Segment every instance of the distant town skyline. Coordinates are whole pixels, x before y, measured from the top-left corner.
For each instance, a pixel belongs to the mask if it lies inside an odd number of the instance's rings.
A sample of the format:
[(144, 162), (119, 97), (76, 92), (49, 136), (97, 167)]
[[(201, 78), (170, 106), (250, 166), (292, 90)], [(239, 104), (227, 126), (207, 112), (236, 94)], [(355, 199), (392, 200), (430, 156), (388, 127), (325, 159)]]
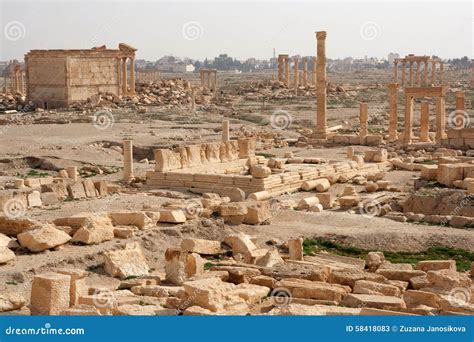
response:
[(362, 58), (366, 56), (387, 59), (389, 52), (398, 53), (402, 56), (412, 53), (420, 55), (436, 55), (444, 59), (460, 58), (466, 56), (473, 59), (473, 6), (471, 1), (453, 2), (444, 1), (396, 2), (391, 1), (373, 2), (339, 2), (317, 1), (293, 2), (228, 2), (100, 1), (22, 1), (0, 0), (0, 27), (2, 31), (0, 43), (0, 60), (23, 59), (24, 54), (33, 49), (85, 49), (106, 44), (108, 48), (116, 48), (119, 42), (124, 42), (137, 48), (137, 58), (152, 61), (166, 55), (202, 60), (225, 53), (240, 60), (251, 58), (266, 59), (273, 57), (273, 52), (310, 56), (316, 54), (315, 31), (327, 30), (327, 57), (333, 59), (340, 59), (345, 57)]

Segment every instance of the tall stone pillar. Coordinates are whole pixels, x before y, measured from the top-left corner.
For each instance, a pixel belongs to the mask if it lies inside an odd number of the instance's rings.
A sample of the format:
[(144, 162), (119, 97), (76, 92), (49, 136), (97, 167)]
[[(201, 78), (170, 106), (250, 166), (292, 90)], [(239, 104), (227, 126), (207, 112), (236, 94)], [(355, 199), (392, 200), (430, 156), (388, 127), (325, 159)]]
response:
[(418, 59), (416, 62), (416, 86), (421, 86), (421, 63)]
[(403, 88), (405, 86), (406, 78), (406, 64), (405, 60), (403, 60), (402, 65), (402, 77), (401, 84)]
[(298, 88), (299, 84), (299, 61), (298, 57), (295, 57), (294, 60), (294, 87), (297, 88)]
[(398, 124), (398, 83), (392, 83), (388, 84), (389, 96), (389, 110), (390, 108), (389, 117), (389, 140), (394, 141), (398, 139), (398, 134), (397, 130)]
[(396, 59), (394, 62), (394, 68), (393, 79), (393, 83), (397, 83), (398, 81), (398, 62)]
[(126, 94), (128, 93), (127, 84), (128, 83), (127, 76), (127, 58), (125, 57), (123, 58), (122, 59), (122, 94)]
[(133, 145), (132, 140), (128, 139), (124, 140), (123, 141), (123, 145), (124, 163), (123, 180), (127, 183), (134, 179), (133, 170)]
[(195, 107), (196, 101), (195, 103), (196, 97), (196, 90), (194, 86), (192, 86), (191, 89), (191, 108), (193, 111), (194, 113), (195, 109)]
[(440, 63), (440, 76), (439, 74), (440, 85), (443, 85), (444, 83), (444, 65), (441, 61)]
[(433, 60), (431, 63), (431, 81), (432, 85), (435, 85), (436, 83), (436, 61)]
[(422, 101), (421, 104), (420, 126), (420, 139), (419, 137), (420, 142), (428, 142), (430, 141), (429, 136), (429, 103), (426, 101)]
[(361, 144), (365, 144), (365, 141), (368, 134), (368, 104), (365, 102), (361, 102), (360, 105), (360, 111), (359, 116), (360, 126), (359, 135)]
[(445, 125), (445, 96), (441, 96), (436, 98), (436, 142), (440, 142), (441, 140), (446, 138)]
[(317, 59), (315, 56), (313, 59), (313, 84), (316, 88), (317, 80)]
[(470, 86), (471, 84), (471, 89), (474, 89), (474, 59), (472, 59), (471, 62), (471, 79)]
[(204, 70), (200, 70), (200, 77), (201, 87), (204, 87), (204, 80), (203, 76)]
[(424, 62), (424, 69), (423, 80), (424, 86), (428, 86), (428, 62), (426, 59)]
[(464, 91), (457, 91), (455, 95), (455, 110), (458, 115), (464, 114), (462, 113), (465, 112), (465, 95)]
[(326, 112), (326, 59), (325, 44), (327, 35), (325, 31), (316, 32), (317, 44), (317, 86), (316, 90), (317, 96), (317, 117), (316, 124), (315, 137), (319, 139), (326, 139), (328, 132)]
[(134, 58), (131, 58), (130, 61), (130, 90), (131, 94), (135, 94), (136, 91), (135, 90), (136, 85), (135, 84), (135, 65)]
[(289, 89), (290, 85), (290, 63), (288, 55), (285, 60), (285, 84)]
[(409, 81), (410, 87), (413, 87), (414, 86), (414, 82), (413, 67), (414, 62), (412, 61), (410, 61), (409, 64)]
[(214, 91), (218, 90), (217, 89), (217, 70), (214, 70)]
[(280, 55), (278, 57), (278, 80), (279, 82), (283, 82), (283, 72), (284, 68), (283, 57), (284, 56)]
[(412, 138), (413, 116), (413, 97), (411, 96), (407, 96), (406, 94), (405, 103), (405, 113), (404, 132), (403, 141), (405, 144), (409, 144), (412, 142)]
[(230, 140), (229, 129), (229, 120), (223, 120), (222, 123), (222, 141), (225, 142), (229, 141)]
[(306, 88), (308, 85), (308, 68), (307, 57), (304, 57), (303, 60), (303, 86)]

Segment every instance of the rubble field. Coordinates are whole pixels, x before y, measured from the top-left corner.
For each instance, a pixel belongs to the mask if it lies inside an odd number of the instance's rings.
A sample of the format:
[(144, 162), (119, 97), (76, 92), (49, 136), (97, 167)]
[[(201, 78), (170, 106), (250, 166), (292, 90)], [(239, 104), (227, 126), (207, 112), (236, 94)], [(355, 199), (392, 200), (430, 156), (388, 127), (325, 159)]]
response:
[[(161, 75), (160, 81), (136, 81), (136, 92), (125, 95), (101, 93), (63, 108), (43, 109), (29, 103), (24, 93), (0, 94), (0, 205), (0, 315), (473, 315), (474, 309), (474, 129), (471, 124), (461, 128), (447, 125), (442, 133), (428, 107), (436, 108), (438, 101), (425, 95), (415, 98), (409, 133), (402, 110), (394, 110), (398, 126), (393, 126), (394, 101), (401, 109), (406, 104), (400, 88), (395, 98), (386, 85), (393, 75), (380, 69), (375, 73), (329, 72), (326, 90), (327, 116), (324, 139), (315, 125), (317, 115), (316, 86), (310, 82), (292, 87), (271, 73), (236, 74), (217, 71), (217, 89), (209, 89), (199, 81), (199, 74)], [(444, 70), (446, 113), (461, 109), (472, 117), (474, 94), (468, 75)]]

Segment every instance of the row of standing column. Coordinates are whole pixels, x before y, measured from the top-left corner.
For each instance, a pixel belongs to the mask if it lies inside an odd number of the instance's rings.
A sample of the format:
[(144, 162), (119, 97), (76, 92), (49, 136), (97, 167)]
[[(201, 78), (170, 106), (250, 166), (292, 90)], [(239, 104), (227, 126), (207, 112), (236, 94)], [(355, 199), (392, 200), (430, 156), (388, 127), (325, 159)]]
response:
[[(438, 84), (442, 85), (444, 81), (444, 64), (439, 61), (401, 61), (401, 86), (421, 86), (423, 85), (428, 86)], [(393, 82), (398, 84), (398, 71), (399, 73), (398, 61), (394, 61), (394, 67)], [(438, 77), (436, 77), (437, 66), (439, 63), (439, 70)], [(408, 67), (408, 83), (406, 79), (407, 65)], [(422, 71), (423, 73), (423, 83), (421, 77)], [(416, 68), (414, 71), (414, 66), (416, 63)], [(423, 65), (423, 72), (422, 70), (422, 64)], [(428, 67), (430, 63), (431, 67)], [(431, 71), (431, 77), (429, 75)]]
[(213, 69), (214, 70), (200, 70), (200, 77), (201, 85), (203, 88), (208, 89), (213, 92), (217, 89), (217, 70)]
[[(300, 71), (299, 64), (299, 58), (293, 58), (293, 81), (292, 85), (295, 87), (301, 86), (306, 87), (309, 85), (309, 79), (308, 58), (304, 57), (301, 59), (304, 70)], [(290, 74), (290, 60), (288, 55), (279, 55), (278, 60), (278, 81), (283, 82), (287, 87), (291, 87)], [(312, 83), (316, 86), (316, 59), (313, 59)]]
[[(117, 65), (118, 65), (119, 85), (119, 92), (124, 95), (127, 94), (135, 94), (135, 63), (133, 57), (119, 57)], [(130, 79), (128, 79), (127, 64), (130, 58)]]

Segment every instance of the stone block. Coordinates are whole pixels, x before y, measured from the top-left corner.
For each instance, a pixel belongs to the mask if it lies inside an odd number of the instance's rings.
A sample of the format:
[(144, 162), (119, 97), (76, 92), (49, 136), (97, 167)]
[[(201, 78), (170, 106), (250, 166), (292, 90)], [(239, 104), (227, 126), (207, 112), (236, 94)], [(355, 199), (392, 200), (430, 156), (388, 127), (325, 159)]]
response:
[(401, 298), (393, 296), (387, 296), (364, 294), (347, 294), (342, 302), (343, 305), (350, 307), (366, 307), (382, 309), (387, 310), (401, 310), (406, 308), (405, 303)]
[(9, 249), (8, 247), (4, 246), (0, 246), (0, 265), (3, 264), (7, 263), (7, 262), (15, 260), (15, 256), (14, 252)]
[(41, 195), (39, 191), (33, 191), (27, 195), (28, 205), (30, 207), (40, 207), (42, 206)]
[(258, 202), (252, 203), (247, 206), (247, 212), (244, 216), (244, 223), (252, 225), (258, 225), (268, 221), (272, 216), (271, 208), (269, 201), (262, 201)]
[(303, 260), (303, 239), (301, 238), (297, 238), (299, 239), (294, 239), (288, 240), (289, 255), (289, 259), (292, 260)]
[(70, 286), (71, 278), (70, 276), (57, 273), (46, 273), (44, 274), (36, 275), (33, 279), (31, 291), (30, 310), (32, 315), (58, 315), (63, 311), (69, 307), (70, 301)]
[(104, 252), (104, 270), (111, 276), (123, 279), (128, 277), (137, 276), (147, 276), (150, 270), (142, 250), (136, 243), (130, 243), (122, 250)]
[(442, 164), (438, 166), (438, 168), (437, 181), (441, 184), (442, 184), (449, 187), (453, 187), (453, 182), (457, 180), (463, 180), (463, 167), (459, 165), (455, 164)]
[(193, 253), (196, 253), (206, 255), (211, 255), (220, 254), (221, 252), (220, 242), (218, 241), (199, 239), (187, 238), (182, 240), (181, 245), (182, 250)]
[(182, 210), (181, 210), (160, 209), (158, 211), (160, 215), (159, 222), (166, 223), (182, 223), (186, 222), (186, 216), (183, 210)]
[(317, 193), (316, 196), (319, 200), (320, 203), (323, 207), (323, 209), (331, 209), (334, 205), (334, 199), (331, 193)]
[(445, 269), (450, 270), (455, 272), (456, 270), (456, 261), (454, 260), (424, 260), (418, 262), (415, 268), (418, 270), (421, 270), (425, 272), (439, 270)]
[(71, 236), (63, 231), (56, 228), (52, 225), (48, 224), (44, 224), (39, 228), (22, 233), (17, 236), (19, 242), (21, 246), (33, 252), (39, 252), (59, 246), (64, 244), (71, 240)]
[(130, 225), (138, 227), (140, 229), (144, 229), (148, 227), (153, 225), (152, 220), (147, 216), (145, 212), (139, 211), (117, 211), (109, 213), (109, 215), (114, 225)]

